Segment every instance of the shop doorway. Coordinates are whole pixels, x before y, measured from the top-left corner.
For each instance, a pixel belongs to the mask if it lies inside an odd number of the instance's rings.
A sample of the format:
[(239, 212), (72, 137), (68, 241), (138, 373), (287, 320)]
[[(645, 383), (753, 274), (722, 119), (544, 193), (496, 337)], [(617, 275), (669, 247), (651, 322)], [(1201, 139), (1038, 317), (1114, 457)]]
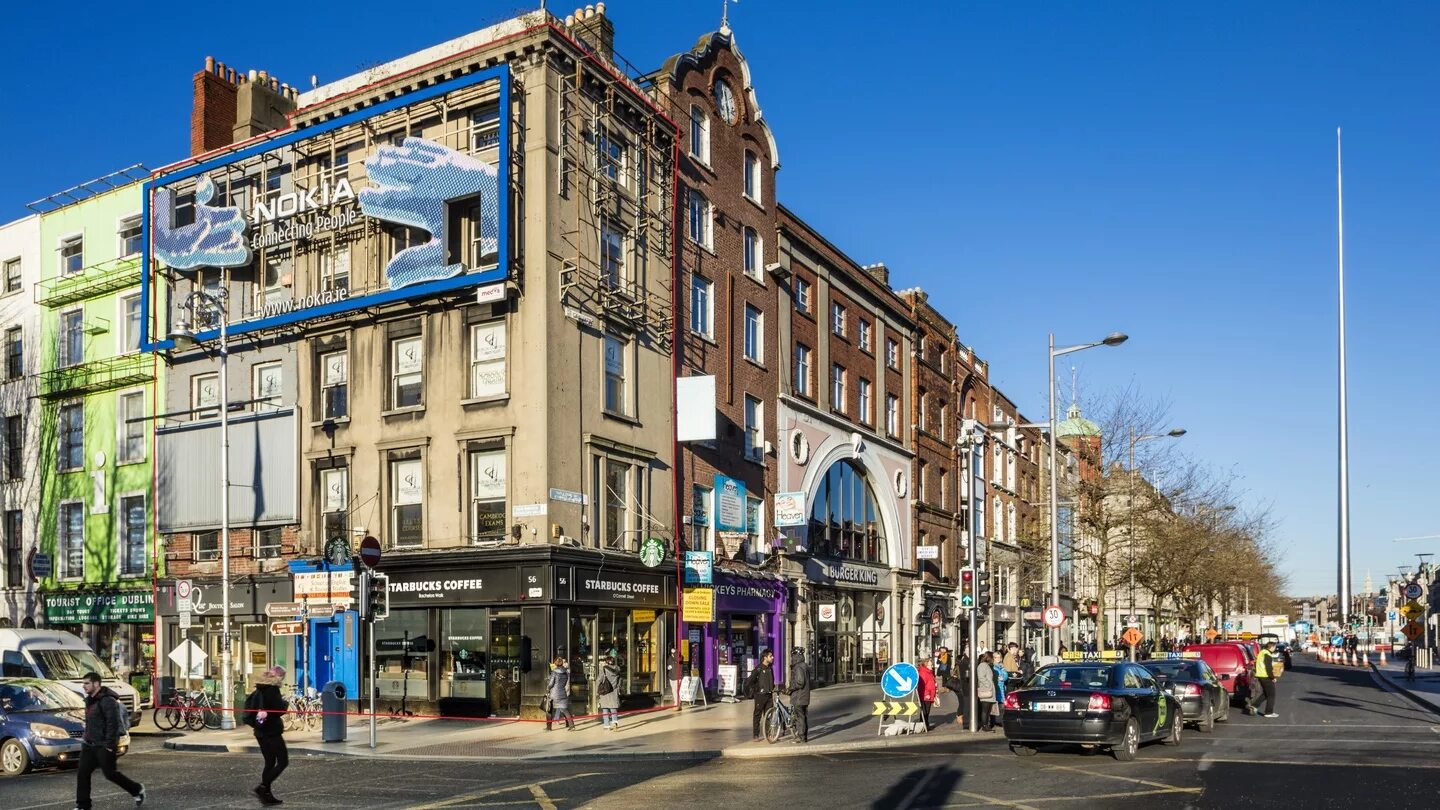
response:
[(492, 610), (489, 619), (489, 670), (492, 711), (495, 716), (518, 717), (520, 712), (522, 668), (522, 653), (521, 612), (517, 610)]

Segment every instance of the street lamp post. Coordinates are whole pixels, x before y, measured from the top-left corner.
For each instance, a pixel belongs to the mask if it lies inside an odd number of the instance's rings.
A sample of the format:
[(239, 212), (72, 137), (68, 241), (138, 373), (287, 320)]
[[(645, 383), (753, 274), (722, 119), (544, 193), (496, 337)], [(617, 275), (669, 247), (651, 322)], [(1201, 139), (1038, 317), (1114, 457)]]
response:
[[(1050, 604), (1059, 604), (1059, 582), (1058, 477), (1056, 455), (1056, 434), (1057, 430), (1055, 372), (1055, 357), (1100, 346), (1118, 346), (1129, 338), (1124, 333), (1114, 332), (1098, 342), (1076, 345), (1056, 350), (1053, 332), (1049, 336), (1047, 389), (1049, 409), (1048, 415), (1050, 484), (1049, 501), (1050, 527), (1050, 565), (1049, 576)], [(1049, 635), (1052, 654), (1058, 654), (1059, 644), (1059, 628), (1052, 628)]]
[[(221, 652), (222, 682), (220, 725), (225, 730), (234, 729), (232, 672), (233, 668), (230, 611), (230, 572), (229, 499), (230, 477), (228, 430), (228, 358), (226, 290), (222, 288), (212, 293), (199, 288), (188, 295), (183, 305), (197, 323), (202, 306), (211, 308), (219, 323), (219, 373), (218, 377), (220, 429), (220, 541), (222, 584), (222, 645)], [(177, 348), (189, 348), (196, 344), (196, 332), (193, 323), (182, 322), (171, 336)]]
[[(1136, 436), (1134, 427), (1132, 424), (1129, 428), (1129, 475), (1128, 514), (1129, 580), (1129, 620), (1134, 621), (1136, 603), (1134, 506), (1135, 474), (1135, 449), (1137, 444), (1144, 441), (1166, 438), (1179, 438), (1187, 432), (1184, 428), (1175, 428), (1164, 434), (1144, 435)], [(1135, 645), (1131, 644), (1129, 648), (1129, 657), (1132, 662), (1136, 660)], [(1158, 611), (1156, 618), (1158, 626)]]

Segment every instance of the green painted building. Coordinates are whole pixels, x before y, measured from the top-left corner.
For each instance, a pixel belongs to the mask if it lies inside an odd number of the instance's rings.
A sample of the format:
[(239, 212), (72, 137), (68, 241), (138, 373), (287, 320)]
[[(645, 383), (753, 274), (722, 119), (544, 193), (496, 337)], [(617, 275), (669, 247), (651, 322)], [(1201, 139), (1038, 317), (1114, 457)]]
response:
[(164, 561), (155, 555), (152, 416), (159, 412), (157, 377), (164, 371), (157, 355), (140, 352), (141, 170), (137, 167), (50, 198), (55, 207), (42, 211), (40, 225), (40, 272), (35, 298), (40, 309), (39, 362), (39, 470), (41, 474), (39, 553), (49, 561), (50, 575), (41, 579), (45, 626), (70, 630), (85, 639), (123, 678), (150, 672), (155, 651), (153, 581)]

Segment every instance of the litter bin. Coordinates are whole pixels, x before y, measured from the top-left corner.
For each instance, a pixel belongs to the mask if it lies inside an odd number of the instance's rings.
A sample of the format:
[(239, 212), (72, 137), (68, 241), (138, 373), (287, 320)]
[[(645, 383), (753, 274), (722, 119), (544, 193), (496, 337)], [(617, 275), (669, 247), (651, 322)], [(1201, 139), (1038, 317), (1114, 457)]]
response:
[(347, 740), (346, 691), (344, 682), (332, 681), (325, 684), (321, 693), (322, 725), (322, 741), (327, 742), (343, 742)]

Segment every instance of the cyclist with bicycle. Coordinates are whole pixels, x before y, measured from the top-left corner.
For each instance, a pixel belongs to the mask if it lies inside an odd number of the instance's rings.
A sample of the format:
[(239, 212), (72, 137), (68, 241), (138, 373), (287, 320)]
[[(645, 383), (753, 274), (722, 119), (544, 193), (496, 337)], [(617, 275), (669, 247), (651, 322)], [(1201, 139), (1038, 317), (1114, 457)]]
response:
[(792, 649), (788, 688), (794, 716), (795, 734), (797, 741), (801, 743), (808, 743), (808, 708), (810, 701), (810, 669), (805, 660), (805, 650), (799, 646)]
[(752, 727), (753, 740), (757, 741), (762, 738), (762, 721), (766, 713), (772, 706), (775, 687), (773, 668), (774, 656), (772, 651), (766, 649), (761, 655), (760, 662), (747, 678), (748, 690), (754, 700)]

